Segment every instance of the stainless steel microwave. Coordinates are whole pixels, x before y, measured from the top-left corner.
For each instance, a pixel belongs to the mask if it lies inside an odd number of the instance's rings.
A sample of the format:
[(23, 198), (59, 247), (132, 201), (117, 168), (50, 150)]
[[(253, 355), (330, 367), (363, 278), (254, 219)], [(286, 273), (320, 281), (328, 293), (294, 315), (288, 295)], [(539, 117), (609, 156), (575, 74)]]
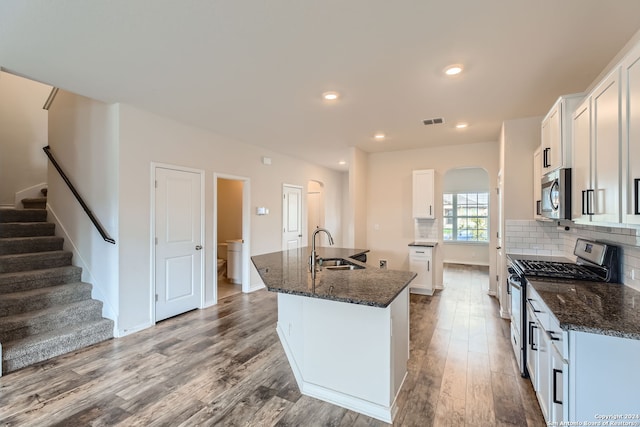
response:
[(561, 168), (544, 175), (541, 180), (541, 201), (540, 212), (543, 217), (554, 219), (571, 219), (571, 168)]

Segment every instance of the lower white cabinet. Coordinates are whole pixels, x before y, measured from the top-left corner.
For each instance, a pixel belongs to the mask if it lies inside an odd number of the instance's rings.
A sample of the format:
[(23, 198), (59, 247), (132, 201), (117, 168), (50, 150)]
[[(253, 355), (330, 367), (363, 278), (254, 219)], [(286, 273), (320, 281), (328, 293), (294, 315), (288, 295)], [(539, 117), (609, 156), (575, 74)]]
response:
[[(620, 414), (624, 416), (639, 417), (638, 408), (637, 386), (640, 382), (640, 371), (637, 366), (640, 355), (640, 340), (571, 330), (567, 331), (560, 329), (559, 323), (532, 286), (528, 286), (527, 320), (529, 337), (527, 351), (527, 368), (547, 425), (560, 425), (561, 422), (582, 424), (602, 422), (607, 414)], [(623, 420), (638, 423), (639, 418), (627, 419)]]
[(410, 292), (412, 293), (428, 295), (433, 295), (434, 289), (434, 273), (435, 269), (433, 263), (433, 254), (434, 248), (427, 246), (410, 246), (409, 253), (410, 271), (417, 273), (417, 277), (410, 283)]

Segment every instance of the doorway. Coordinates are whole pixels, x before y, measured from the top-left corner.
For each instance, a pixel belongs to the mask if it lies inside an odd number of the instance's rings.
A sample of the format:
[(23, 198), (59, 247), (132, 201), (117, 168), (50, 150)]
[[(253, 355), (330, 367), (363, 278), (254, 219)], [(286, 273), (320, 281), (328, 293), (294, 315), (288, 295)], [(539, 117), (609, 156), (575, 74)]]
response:
[[(307, 189), (307, 213), (308, 241), (307, 245), (312, 246), (311, 238), (314, 231), (318, 228), (325, 228), (324, 186), (322, 182), (312, 180), (308, 182)], [(322, 234), (318, 237), (319, 241), (317, 242), (319, 246), (326, 246), (328, 242), (326, 234)]]
[(303, 227), (302, 222), (302, 187), (288, 184), (283, 184), (283, 230), (282, 247), (284, 251), (301, 248)]
[(214, 303), (223, 298), (243, 292), (250, 292), (250, 282), (248, 261), (249, 245), (249, 182), (248, 178), (229, 175), (215, 174), (214, 183), (214, 225), (215, 259), (216, 273), (214, 281)]

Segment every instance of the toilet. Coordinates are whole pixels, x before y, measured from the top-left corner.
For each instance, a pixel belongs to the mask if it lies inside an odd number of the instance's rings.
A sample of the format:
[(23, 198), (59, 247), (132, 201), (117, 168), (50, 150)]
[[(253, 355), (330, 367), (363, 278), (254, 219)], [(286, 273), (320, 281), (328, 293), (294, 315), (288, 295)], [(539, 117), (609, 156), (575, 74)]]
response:
[(228, 243), (218, 243), (217, 248), (217, 267), (218, 277), (226, 277), (227, 255)]

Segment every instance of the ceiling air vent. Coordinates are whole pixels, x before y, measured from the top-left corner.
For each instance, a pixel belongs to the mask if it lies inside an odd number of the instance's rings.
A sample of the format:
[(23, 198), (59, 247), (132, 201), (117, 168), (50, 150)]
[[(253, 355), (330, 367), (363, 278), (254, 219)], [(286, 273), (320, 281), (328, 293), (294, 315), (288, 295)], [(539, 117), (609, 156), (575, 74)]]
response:
[(426, 125), (442, 124), (444, 123), (444, 119), (440, 117), (440, 118), (423, 119), (423, 124)]

